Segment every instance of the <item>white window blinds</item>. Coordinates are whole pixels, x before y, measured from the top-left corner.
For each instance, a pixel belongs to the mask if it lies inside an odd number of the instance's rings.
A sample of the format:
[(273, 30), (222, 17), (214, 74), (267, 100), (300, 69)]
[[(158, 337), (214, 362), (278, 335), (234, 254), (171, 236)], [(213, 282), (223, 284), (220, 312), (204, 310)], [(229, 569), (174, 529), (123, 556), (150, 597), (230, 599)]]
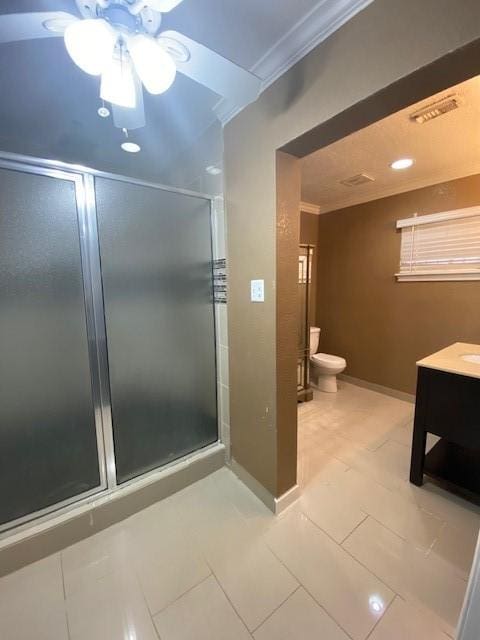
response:
[(395, 275), (399, 281), (443, 280), (480, 280), (480, 206), (410, 218), (397, 222), (397, 228), (401, 229), (401, 244), (400, 271)]

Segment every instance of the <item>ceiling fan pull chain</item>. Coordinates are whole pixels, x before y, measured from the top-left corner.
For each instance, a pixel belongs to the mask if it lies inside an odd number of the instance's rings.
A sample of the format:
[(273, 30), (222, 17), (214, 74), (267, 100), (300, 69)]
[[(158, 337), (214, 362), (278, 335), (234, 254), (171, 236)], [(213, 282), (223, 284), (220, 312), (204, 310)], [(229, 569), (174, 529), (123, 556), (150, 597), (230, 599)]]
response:
[(98, 115), (103, 118), (106, 118), (110, 116), (110, 112), (108, 108), (105, 105), (105, 103), (103, 99), (102, 100), (102, 105), (97, 111)]

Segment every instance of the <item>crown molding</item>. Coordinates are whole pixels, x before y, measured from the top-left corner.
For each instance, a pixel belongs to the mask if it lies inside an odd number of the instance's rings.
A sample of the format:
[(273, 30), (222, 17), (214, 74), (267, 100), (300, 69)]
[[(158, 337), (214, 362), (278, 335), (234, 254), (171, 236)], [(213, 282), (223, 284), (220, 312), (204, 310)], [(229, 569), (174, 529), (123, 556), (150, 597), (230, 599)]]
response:
[[(320, 0), (315, 7), (304, 16), (256, 62), (250, 71), (262, 79), (261, 93), (317, 46), (372, 2), (374, 0)], [(247, 105), (239, 106), (222, 99), (214, 108), (215, 113), (224, 126)]]
[[(438, 171), (408, 180), (396, 185), (389, 185), (379, 189), (365, 190), (361, 195), (359, 194), (344, 198), (322, 205), (322, 214), (341, 210), (350, 207), (368, 203), (373, 201), (432, 186), (475, 175), (480, 174), (480, 162), (478, 163), (467, 163), (464, 165), (446, 168), (442, 171)], [(368, 186), (376, 184), (371, 182)]]
[(300, 211), (303, 212), (318, 215), (321, 213), (320, 206), (302, 201), (300, 204)]

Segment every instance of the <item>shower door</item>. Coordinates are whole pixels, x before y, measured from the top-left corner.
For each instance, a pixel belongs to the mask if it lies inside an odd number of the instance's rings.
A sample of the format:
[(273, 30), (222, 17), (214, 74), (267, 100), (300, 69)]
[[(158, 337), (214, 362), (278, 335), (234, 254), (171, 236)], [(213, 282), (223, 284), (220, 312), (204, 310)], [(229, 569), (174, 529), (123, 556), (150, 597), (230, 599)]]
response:
[(46, 166), (21, 158), (1, 157), (0, 162), (0, 532), (106, 490), (115, 491), (118, 485), (217, 441), (216, 371), (210, 215), (210, 200), (139, 183), (124, 178), (50, 164)]
[(209, 200), (140, 184), (95, 177), (95, 188), (102, 270), (117, 481), (122, 483), (209, 444), (217, 440), (215, 345), (212, 279), (212, 257)]
[(53, 505), (62, 505), (100, 490), (104, 486), (101, 456), (101, 428), (95, 413), (90, 364), (91, 349), (87, 327), (89, 318), (85, 304), (89, 284), (83, 281), (82, 268), (85, 258), (80, 247), (84, 239), (82, 197), (82, 177), (73, 173), (26, 167), (2, 161), (0, 165), (0, 528), (44, 512)]

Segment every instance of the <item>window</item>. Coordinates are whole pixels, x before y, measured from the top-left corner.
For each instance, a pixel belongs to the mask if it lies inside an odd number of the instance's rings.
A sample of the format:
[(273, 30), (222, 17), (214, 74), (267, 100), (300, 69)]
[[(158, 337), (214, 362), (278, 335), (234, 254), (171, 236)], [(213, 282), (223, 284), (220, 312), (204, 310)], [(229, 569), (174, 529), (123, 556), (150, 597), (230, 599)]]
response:
[(401, 229), (401, 244), (400, 271), (396, 275), (398, 281), (480, 280), (480, 206), (414, 217), (397, 221), (397, 229)]

